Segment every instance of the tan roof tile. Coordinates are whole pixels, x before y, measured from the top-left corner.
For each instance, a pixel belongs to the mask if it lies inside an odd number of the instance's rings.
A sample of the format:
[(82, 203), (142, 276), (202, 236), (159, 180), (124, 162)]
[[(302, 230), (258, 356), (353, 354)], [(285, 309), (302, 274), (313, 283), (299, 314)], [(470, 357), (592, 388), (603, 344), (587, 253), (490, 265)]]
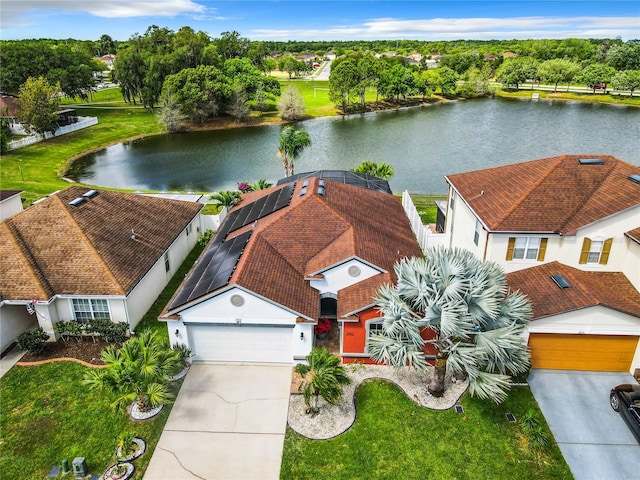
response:
[[(513, 290), (519, 290), (528, 296), (532, 303), (534, 312), (533, 320), (596, 305), (602, 305), (640, 318), (640, 294), (622, 272), (604, 272), (584, 271), (556, 262), (551, 262), (542, 265), (506, 274), (509, 287)], [(550, 276), (555, 274), (561, 274), (571, 286), (563, 289), (559, 288)]]
[[(15, 242), (33, 261), (42, 276), (41, 283), (48, 283), (51, 292), (57, 294), (106, 295), (124, 295), (130, 292), (202, 208), (200, 204), (102, 190), (94, 197), (78, 206), (73, 206), (68, 203), (86, 193), (90, 189), (72, 186), (41, 201), (8, 220), (7, 224), (20, 240)], [(10, 289), (13, 280), (3, 276), (1, 282), (3, 291)], [(12, 262), (3, 258), (0, 262)], [(133, 230), (136, 239), (131, 239)]]
[(640, 244), (640, 227), (639, 227), (624, 233), (626, 236), (635, 242), (639, 244)]
[[(640, 185), (629, 180), (631, 174), (640, 174), (640, 168), (608, 155), (565, 155), (556, 157), (446, 176), (447, 180), (458, 192), (491, 231), (548, 232), (570, 234), (580, 227), (640, 204)], [(580, 165), (579, 158), (598, 158), (604, 160), (604, 165)]]

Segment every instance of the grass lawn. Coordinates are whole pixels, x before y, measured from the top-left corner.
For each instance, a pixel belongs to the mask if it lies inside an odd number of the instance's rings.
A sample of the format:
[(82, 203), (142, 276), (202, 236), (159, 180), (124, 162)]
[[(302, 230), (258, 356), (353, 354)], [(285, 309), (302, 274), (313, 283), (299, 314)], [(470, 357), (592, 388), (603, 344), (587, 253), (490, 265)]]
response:
[(421, 218), (423, 224), (432, 224), (436, 223), (437, 208), (435, 204), (435, 200), (447, 200), (447, 195), (427, 194), (410, 194), (411, 198)]
[(452, 410), (436, 411), (417, 406), (396, 386), (384, 381), (376, 380), (364, 384), (357, 390), (357, 419), (349, 431), (331, 440), (315, 441), (299, 436), (289, 429), (286, 434), (280, 479), (329, 479), (333, 480), (378, 479), (402, 480), (445, 479), (571, 479), (572, 475), (555, 442), (543, 456), (532, 453), (517, 424), (510, 424), (504, 414), (511, 411), (518, 419), (529, 409), (534, 409), (544, 424), (544, 418), (528, 388), (514, 387), (507, 401), (500, 406), (465, 395), (459, 403), (466, 409), (463, 416)]
[(15, 189), (24, 191), (22, 197), (26, 205), (55, 191), (67, 187), (68, 183), (61, 179), (71, 160), (87, 152), (138, 136), (163, 132), (163, 128), (151, 112), (143, 109), (119, 109), (115, 110), (83, 109), (81, 115), (86, 116), (97, 116), (100, 121), (97, 125), (69, 134), (13, 151), (3, 155), (0, 171), (0, 183), (3, 189)]
[(566, 100), (581, 101), (595, 103), (604, 103), (620, 105), (635, 106), (640, 106), (640, 97), (635, 97), (631, 98), (628, 96), (606, 94), (574, 93), (563, 91), (560, 87), (558, 92), (531, 90), (526, 89), (517, 91), (508, 91), (498, 90), (496, 96), (507, 98), (523, 98), (530, 99), (533, 93), (539, 93), (540, 99), (555, 100)]
[[(14, 366), (0, 381), (0, 443), (2, 450), (0, 461), (0, 477), (4, 479), (44, 479), (53, 465), (60, 465), (63, 458), (67, 458), (70, 462), (77, 456), (86, 457), (89, 470), (95, 474), (101, 474), (112, 464), (118, 440), (126, 432), (132, 433), (147, 441), (148, 452), (134, 462), (137, 471), (135, 478), (142, 478), (170, 412), (170, 408), (164, 408), (159, 416), (150, 421), (133, 422), (125, 413), (113, 413), (110, 406), (111, 396), (88, 390), (80, 382), (88, 368), (72, 362), (55, 362), (38, 366)], [(152, 328), (168, 341), (168, 331), (165, 322), (157, 322), (157, 317), (204, 248), (197, 245), (187, 257), (170, 282), (143, 318), (136, 330)]]

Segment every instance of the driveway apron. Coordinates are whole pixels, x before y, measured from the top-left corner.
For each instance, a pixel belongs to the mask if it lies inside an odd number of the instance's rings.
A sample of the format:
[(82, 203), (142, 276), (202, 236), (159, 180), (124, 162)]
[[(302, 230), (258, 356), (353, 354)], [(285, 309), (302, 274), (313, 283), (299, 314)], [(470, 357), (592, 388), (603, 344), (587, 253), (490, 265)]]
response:
[(266, 480), (279, 478), (280, 467), (286, 426), (292, 366), (283, 365), (256, 365), (195, 363), (191, 368), (184, 381), (144, 477), (145, 480), (218, 479)]
[(609, 404), (609, 393), (611, 388), (619, 384), (634, 383), (635, 379), (629, 374), (613, 372), (593, 372), (535, 369), (531, 374), (528, 380), (531, 390), (541, 409), (566, 461), (576, 480), (628, 479), (635, 480), (640, 479), (640, 446), (619, 413), (613, 411)]

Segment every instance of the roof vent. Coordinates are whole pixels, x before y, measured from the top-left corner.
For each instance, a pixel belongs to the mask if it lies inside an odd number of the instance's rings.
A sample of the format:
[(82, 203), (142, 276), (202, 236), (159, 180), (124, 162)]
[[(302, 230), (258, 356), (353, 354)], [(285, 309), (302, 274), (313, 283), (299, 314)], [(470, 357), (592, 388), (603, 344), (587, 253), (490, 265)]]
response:
[(300, 192), (300, 196), (302, 196), (306, 195), (307, 191), (307, 187), (303, 187)]
[(308, 179), (307, 181), (306, 179), (303, 183), (303, 187), (308, 187), (309, 183)]
[(324, 196), (325, 194), (325, 188), (323, 187), (319, 187), (317, 190), (317, 192), (319, 195)]
[(86, 192), (82, 195), (82, 196), (88, 199), (93, 198), (99, 194), (100, 193), (96, 190), (90, 190)]
[(604, 165), (604, 160), (597, 158), (582, 158), (578, 160), (581, 165)]
[(322, 178), (318, 183), (320, 187), (325, 187), (326, 184), (324, 180)]
[(69, 202), (69, 205), (76, 207), (80, 206), (83, 203), (87, 201), (88, 200), (84, 197), (78, 197), (73, 200)]
[(628, 177), (628, 178), (633, 182), (640, 184), (640, 174), (633, 174)]
[(560, 274), (553, 274), (552, 276), (551, 274), (551, 278), (557, 286), (561, 289), (570, 288), (571, 286), (569, 282), (565, 279), (565, 277)]

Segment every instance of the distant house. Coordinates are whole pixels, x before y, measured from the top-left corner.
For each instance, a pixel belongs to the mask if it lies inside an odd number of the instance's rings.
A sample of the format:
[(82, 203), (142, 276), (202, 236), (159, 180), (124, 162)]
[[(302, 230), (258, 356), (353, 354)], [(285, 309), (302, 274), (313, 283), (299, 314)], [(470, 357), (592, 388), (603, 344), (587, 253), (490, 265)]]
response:
[(519, 56), (519, 55), (513, 52), (507, 51), (508, 52), (504, 52), (502, 55), (503, 58), (511, 58)]
[(320, 171), (288, 177), (269, 189), (245, 194), (241, 203), (229, 212), (216, 235), (166, 307), (159, 320), (167, 322), (172, 343), (186, 343), (194, 353), (196, 360), (291, 363), (303, 359), (315, 344), (314, 326), (320, 318), (330, 319), (339, 332), (340, 354), (345, 362), (357, 360), (369, 361), (366, 344), (368, 335), (380, 328), (381, 319), (372, 299), (381, 284), (395, 282), (394, 263), (405, 257), (420, 256), (421, 252), (399, 200), (393, 196), (386, 181), (367, 175), (341, 171)]
[(96, 59), (104, 64), (108, 70), (112, 70), (116, 56), (113, 54), (109, 53), (98, 57), (96, 57)]
[(534, 314), (528, 328), (528, 345), (531, 350), (533, 368), (633, 372), (640, 367), (640, 294), (622, 272), (584, 271), (555, 262), (551, 262), (507, 274), (507, 279), (510, 289), (524, 292), (532, 302)]
[(0, 93), (0, 117), (8, 119), (10, 124), (16, 123), (16, 118), (18, 107), (18, 97), (16, 96), (5, 93)]
[(107, 318), (115, 322), (126, 322), (133, 330), (197, 241), (202, 204), (72, 186), (38, 202), (0, 224), (0, 350), (6, 349), (22, 331), (37, 323), (53, 337), (55, 324), (60, 320), (85, 321), (94, 318)]
[(15, 215), (23, 210), (21, 195), (22, 191), (20, 190), (0, 190), (0, 221), (3, 221)]

